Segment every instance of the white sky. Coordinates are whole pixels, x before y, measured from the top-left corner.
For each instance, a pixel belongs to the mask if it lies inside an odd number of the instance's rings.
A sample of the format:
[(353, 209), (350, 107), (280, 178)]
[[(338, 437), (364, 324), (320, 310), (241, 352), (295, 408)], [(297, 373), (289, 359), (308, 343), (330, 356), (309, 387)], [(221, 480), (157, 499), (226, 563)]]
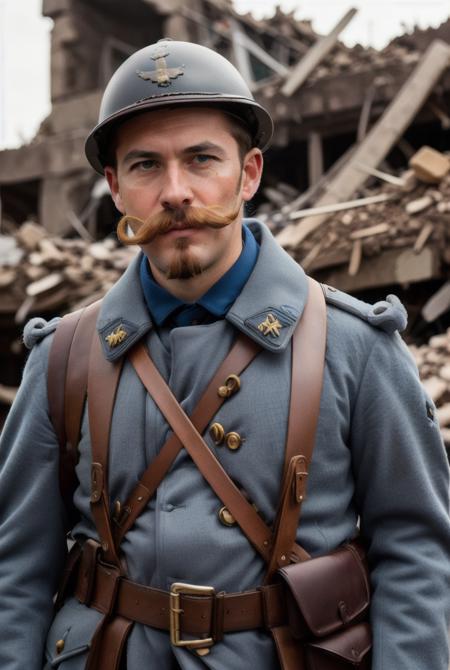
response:
[[(50, 33), (53, 21), (40, 16), (42, 0), (0, 0), (0, 148), (19, 146), (33, 137), (41, 121), (50, 111), (49, 73)], [(450, 16), (450, 0), (345, 0), (235, 0), (235, 8), (241, 12), (251, 11), (258, 17), (271, 15), (277, 3), (286, 11), (296, 10), (296, 16), (300, 19), (312, 19), (314, 28), (320, 33), (328, 33), (350, 7), (357, 7), (359, 12), (340, 37), (349, 45), (359, 42), (365, 45), (371, 44), (379, 48), (383, 46), (394, 36), (413, 29), (414, 25), (422, 27), (437, 26)]]

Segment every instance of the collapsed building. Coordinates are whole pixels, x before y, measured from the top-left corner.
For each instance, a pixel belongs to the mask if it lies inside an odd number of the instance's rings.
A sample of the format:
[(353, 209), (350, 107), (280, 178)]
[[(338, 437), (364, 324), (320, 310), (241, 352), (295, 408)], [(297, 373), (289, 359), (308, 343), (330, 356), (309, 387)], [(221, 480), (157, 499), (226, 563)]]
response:
[[(258, 20), (235, 12), (231, 0), (193, 0), (187, 5), (180, 0), (111, 0), (43, 0), (43, 14), (54, 20), (51, 41), (51, 112), (30, 144), (0, 153), (1, 240), (0, 315), (2, 323), (2, 393), (7, 401), (18, 382), (24, 354), (20, 339), (21, 324), (32, 314), (55, 315), (102, 295), (125, 267), (133, 251), (118, 250), (113, 231), (117, 214), (101, 179), (92, 171), (84, 156), (84, 138), (96, 122), (102, 91), (113, 71), (131, 52), (162, 37), (200, 42), (222, 53), (238, 67), (256, 98), (272, 113), (276, 128), (272, 147), (265, 155), (265, 172), (261, 190), (247, 212), (265, 219), (285, 248), (318, 279), (373, 301), (392, 291), (401, 295), (411, 315), (408, 339), (423, 345), (432, 334), (446, 332), (450, 304), (448, 226), (450, 183), (445, 164), (450, 147), (450, 20), (437, 29), (419, 30), (397, 38), (381, 51), (359, 46), (349, 48), (339, 41), (339, 35), (356, 13), (350, 9), (327, 36), (316, 35), (310, 23), (278, 10), (271, 19)], [(428, 182), (419, 171), (431, 160), (419, 152), (426, 145), (434, 150), (441, 167)]]

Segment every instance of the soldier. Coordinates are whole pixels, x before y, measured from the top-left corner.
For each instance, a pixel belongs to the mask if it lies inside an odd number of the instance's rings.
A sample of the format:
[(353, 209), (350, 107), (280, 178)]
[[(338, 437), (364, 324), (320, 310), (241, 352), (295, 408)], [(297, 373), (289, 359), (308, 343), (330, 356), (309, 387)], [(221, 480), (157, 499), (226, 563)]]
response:
[[(256, 103), (238, 72), (222, 57), (200, 45), (164, 40), (134, 53), (116, 72), (104, 93), (99, 123), (86, 140), (86, 154), (92, 166), (107, 178), (115, 205), (123, 215), (118, 231), (124, 243), (138, 243), (142, 251), (101, 303), (75, 319), (32, 320), (25, 329), (25, 342), (31, 349), (20, 390), (5, 425), (0, 452), (0, 666), (2, 670), (151, 668), (216, 669), (369, 668), (367, 625), (358, 621), (367, 599), (363, 571), (353, 580), (348, 596), (322, 606), (347, 580), (350, 571), (324, 573), (305, 606), (303, 624), (314, 631), (313, 642), (293, 642), (294, 610), (286, 611), (288, 594), (273, 576), (278, 568), (321, 565), (318, 555), (332, 561), (337, 549), (360, 533), (367, 552), (371, 591), (372, 669), (447, 670), (450, 555), (447, 464), (433, 405), (418, 381), (417, 370), (397, 331), (405, 327), (405, 310), (393, 296), (372, 306), (325, 286), (327, 334), (323, 383), (317, 427), (309, 395), (316, 396), (325, 331), (313, 312), (321, 293), (258, 220), (243, 219), (243, 207), (256, 193), (273, 125), (267, 111)], [(70, 468), (70, 448), (77, 447), (74, 505), (77, 517), (68, 525), (75, 545), (66, 559), (67, 512), (59, 487)], [(76, 331), (66, 358), (57, 350), (67, 323)], [(215, 378), (236, 345), (245, 361), (234, 362), (217, 384)], [(311, 461), (299, 436), (307, 428), (315, 448)], [(301, 366), (290, 349), (293, 340), (303, 347)], [(54, 612), (53, 597), (63, 576), (65, 581)], [(298, 523), (307, 472), (309, 485)], [(354, 641), (337, 649), (343, 634)], [(58, 386), (67, 366), (66, 387)], [(61, 430), (61, 405), (67, 416)], [(177, 401), (199, 431), (192, 428)], [(294, 518), (294, 538), (287, 537)]]

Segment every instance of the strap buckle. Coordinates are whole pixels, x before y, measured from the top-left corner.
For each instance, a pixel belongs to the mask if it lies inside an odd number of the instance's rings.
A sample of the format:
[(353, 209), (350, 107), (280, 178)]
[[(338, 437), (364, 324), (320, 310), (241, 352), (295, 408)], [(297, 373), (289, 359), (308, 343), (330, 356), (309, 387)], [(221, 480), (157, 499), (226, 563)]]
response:
[(213, 637), (201, 639), (181, 639), (181, 615), (184, 610), (180, 607), (181, 601), (181, 595), (190, 595), (203, 597), (214, 596), (215, 592), (214, 588), (209, 586), (202, 586), (194, 585), (178, 582), (171, 584), (170, 593), (170, 637), (172, 645), (177, 647), (194, 648), (198, 649), (211, 646), (215, 643)]

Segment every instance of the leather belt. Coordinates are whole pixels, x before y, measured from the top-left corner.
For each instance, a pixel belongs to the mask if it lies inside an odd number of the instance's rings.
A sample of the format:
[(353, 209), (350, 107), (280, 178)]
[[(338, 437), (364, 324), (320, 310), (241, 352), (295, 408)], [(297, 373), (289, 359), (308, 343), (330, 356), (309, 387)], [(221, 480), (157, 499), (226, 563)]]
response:
[(287, 622), (281, 584), (268, 585), (256, 590), (234, 593), (214, 593), (212, 588), (206, 595), (201, 595), (209, 588), (185, 584), (174, 584), (170, 592), (143, 585), (120, 576), (113, 567), (97, 562), (93, 568), (94, 574), (89, 575), (90, 588), (86, 588), (86, 576), (83, 572), (82, 565), (78, 573), (75, 595), (79, 601), (105, 614), (115, 614), (145, 625), (174, 633), (174, 617), (179, 626), (179, 638), (183, 634), (199, 636), (209, 636), (215, 641), (222, 639), (223, 633), (262, 628), (269, 629)]

